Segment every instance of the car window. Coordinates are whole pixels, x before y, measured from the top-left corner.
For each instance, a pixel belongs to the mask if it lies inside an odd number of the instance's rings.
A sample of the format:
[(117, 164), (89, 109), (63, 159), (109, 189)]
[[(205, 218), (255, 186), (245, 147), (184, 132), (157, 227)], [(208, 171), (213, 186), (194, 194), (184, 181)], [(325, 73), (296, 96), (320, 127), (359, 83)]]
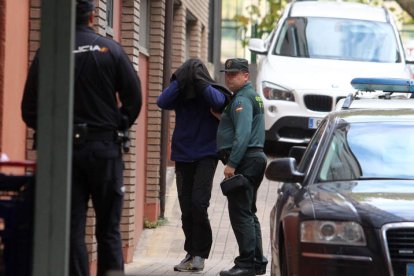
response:
[(391, 178), (414, 179), (414, 171), (412, 167), (414, 163), (414, 125), (407, 123), (356, 123), (354, 124), (344, 124), (338, 127), (334, 132), (320, 169), (319, 176), (319, 181), (331, 181), (352, 180), (376, 178)]
[(287, 19), (282, 27), (274, 49), (273, 54), (277, 55), (299, 57), (331, 59), (343, 60), (362, 61), (393, 63), (401, 61), (396, 39), (391, 24), (387, 23), (349, 19), (321, 18), (312, 17), (306, 18), (297, 17)]
[(323, 120), (309, 143), (305, 152), (297, 169), (301, 172), (305, 172), (310, 165), (316, 150), (320, 142), (322, 135), (324, 132), (326, 128), (327, 123), (326, 120)]
[(275, 33), (276, 29), (275, 27), (264, 41), (264, 47), (268, 50), (269, 50), (271, 43), (273, 40)]
[(361, 174), (361, 169), (357, 160), (353, 153), (350, 149), (348, 144), (346, 140), (347, 130), (348, 126), (343, 126), (335, 130), (328, 148), (323, 162), (321, 168), (320, 176), (320, 180), (325, 181), (345, 180), (354, 179), (358, 179)]

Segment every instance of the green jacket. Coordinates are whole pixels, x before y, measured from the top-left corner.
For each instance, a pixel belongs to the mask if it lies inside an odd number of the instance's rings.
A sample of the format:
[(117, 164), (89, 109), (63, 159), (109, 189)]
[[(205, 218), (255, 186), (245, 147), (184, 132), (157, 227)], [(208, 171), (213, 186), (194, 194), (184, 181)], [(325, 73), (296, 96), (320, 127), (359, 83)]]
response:
[(263, 102), (259, 95), (257, 95), (250, 82), (249, 82), (239, 90), (225, 109), (222, 114), (217, 133), (217, 143), (218, 151), (231, 149), (231, 153), (229, 158), (228, 165), (232, 167), (236, 168), (246, 153), (247, 148), (256, 147), (262, 147), (263, 149), (265, 138), (264, 113)]

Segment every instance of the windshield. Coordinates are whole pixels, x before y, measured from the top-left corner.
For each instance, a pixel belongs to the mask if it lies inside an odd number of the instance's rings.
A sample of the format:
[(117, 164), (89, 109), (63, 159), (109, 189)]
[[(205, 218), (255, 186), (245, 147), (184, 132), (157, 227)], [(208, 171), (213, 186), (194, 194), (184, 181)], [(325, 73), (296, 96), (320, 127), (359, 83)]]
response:
[(390, 178), (407, 179), (414, 179), (414, 125), (406, 123), (397, 123), (373, 123), (343, 124), (335, 130), (324, 158), (319, 174), (319, 181), (334, 181), (368, 179), (386, 179)]
[(313, 18), (302, 18), (298, 17), (286, 20), (283, 25), (274, 49), (273, 54), (277, 55), (297, 57), (329, 59), (342, 60), (363, 61), (393, 63), (400, 62), (400, 56), (396, 39), (391, 24), (378, 22), (357, 20), (353, 19)]

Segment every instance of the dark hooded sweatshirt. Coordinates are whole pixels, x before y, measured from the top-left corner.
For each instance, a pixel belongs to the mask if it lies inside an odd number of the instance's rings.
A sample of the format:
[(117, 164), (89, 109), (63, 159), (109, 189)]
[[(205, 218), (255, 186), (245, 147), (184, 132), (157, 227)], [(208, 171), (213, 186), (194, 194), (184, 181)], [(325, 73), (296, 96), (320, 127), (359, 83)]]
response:
[(216, 136), (219, 120), (211, 113), (211, 109), (217, 112), (221, 112), (229, 101), (231, 94), (225, 87), (218, 84), (211, 78), (206, 67), (197, 59), (190, 59), (177, 69), (171, 78), (172, 82), (170, 84), (157, 99), (157, 103), (160, 108), (170, 110), (174, 110), (176, 114), (176, 122), (172, 140), (172, 149), (171, 158), (173, 161), (186, 162), (193, 162), (209, 156), (216, 156)]

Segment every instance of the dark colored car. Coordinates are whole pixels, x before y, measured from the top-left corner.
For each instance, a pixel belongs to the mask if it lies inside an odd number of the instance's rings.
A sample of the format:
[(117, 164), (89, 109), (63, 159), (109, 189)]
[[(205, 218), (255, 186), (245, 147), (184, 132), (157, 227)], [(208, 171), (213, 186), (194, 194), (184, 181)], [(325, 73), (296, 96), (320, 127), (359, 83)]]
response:
[(271, 247), (272, 254), (271, 275), (307, 275), (340, 275), (352, 276), (363, 275), (390, 275), (401, 276), (414, 275), (414, 108), (389, 110), (351, 110), (331, 113), (324, 119), (307, 147), (292, 147), (290, 157), (274, 159), (269, 165), (265, 173), (268, 179), (282, 182), (279, 187), (277, 201), (271, 212)]

